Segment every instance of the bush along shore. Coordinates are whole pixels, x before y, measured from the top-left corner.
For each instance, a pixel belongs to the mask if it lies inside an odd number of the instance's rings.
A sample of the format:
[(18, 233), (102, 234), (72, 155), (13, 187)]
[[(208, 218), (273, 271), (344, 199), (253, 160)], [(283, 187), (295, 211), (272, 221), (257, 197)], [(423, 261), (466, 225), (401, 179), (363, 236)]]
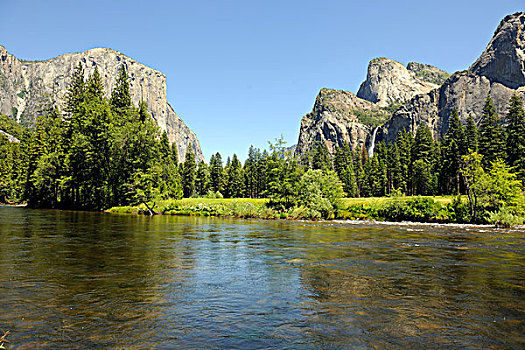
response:
[[(431, 223), (472, 223), (469, 210), (469, 204), (467, 196), (451, 197), (453, 196), (425, 197), (411, 197), (347, 198), (340, 199), (335, 210), (328, 216), (322, 217), (319, 212), (304, 205), (296, 206), (287, 209), (274, 207), (269, 199), (234, 199), (212, 198), (189, 198), (178, 200), (162, 200), (144, 205), (116, 207), (110, 208), (105, 212), (116, 213), (141, 214), (150, 215), (149, 208), (157, 215), (213, 216), (220, 217), (302, 220), (336, 219), (341, 220), (364, 220), (399, 222), (405, 221)], [(507, 227), (524, 224), (525, 216), (516, 212), (522, 212), (524, 205), (522, 196), (517, 208), (494, 212), (488, 212), (478, 223), (491, 224), (501, 227)]]

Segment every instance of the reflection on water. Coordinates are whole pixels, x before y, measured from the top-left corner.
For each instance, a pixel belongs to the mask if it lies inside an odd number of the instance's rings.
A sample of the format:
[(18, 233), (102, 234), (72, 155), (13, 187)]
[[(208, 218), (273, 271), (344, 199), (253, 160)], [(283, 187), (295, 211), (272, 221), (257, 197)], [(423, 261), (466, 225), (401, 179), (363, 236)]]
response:
[(0, 208), (0, 329), (10, 329), (8, 348), (27, 349), (44, 348), (157, 349), (180, 348), (301, 348), (437, 348), (448, 349), (525, 348), (525, 236), (523, 231), (438, 228), (428, 227), (348, 226), (344, 225), (159, 216), (153, 217), (9, 208)]

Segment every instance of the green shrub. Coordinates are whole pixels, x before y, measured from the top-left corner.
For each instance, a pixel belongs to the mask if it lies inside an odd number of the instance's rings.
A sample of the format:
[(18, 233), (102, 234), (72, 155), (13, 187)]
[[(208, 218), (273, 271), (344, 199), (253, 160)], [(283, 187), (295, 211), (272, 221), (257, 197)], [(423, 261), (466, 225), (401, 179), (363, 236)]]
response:
[(489, 212), (486, 219), (490, 223), (495, 225), (499, 227), (509, 227), (523, 224), (525, 218), (521, 215), (517, 214), (509, 208), (504, 207), (494, 212)]
[(137, 213), (141, 210), (140, 209), (136, 207), (126, 206), (123, 206), (119, 207), (113, 207), (107, 210), (108, 212), (115, 213)]
[(379, 217), (377, 212), (377, 208), (374, 208), (366, 205), (356, 204), (352, 205), (345, 209), (339, 209), (337, 213), (337, 217), (343, 219), (350, 219), (354, 220), (358, 219), (363, 220), (367, 220), (378, 219)]
[(420, 222), (437, 221), (441, 221), (447, 213), (439, 203), (430, 198), (421, 197), (417, 197), (406, 201), (396, 200), (387, 203), (378, 209), (378, 215), (388, 220), (395, 221), (416, 221)]
[(449, 215), (449, 219), (454, 222), (459, 223), (463, 223), (470, 222), (471, 217), (468, 202), (462, 201), (461, 196), (457, 196), (452, 203), (447, 204), (447, 210)]
[(304, 219), (308, 218), (309, 213), (307, 212), (309, 211), (307, 207), (303, 206), (299, 206), (291, 209), (288, 214), (288, 218), (291, 219), (299, 220), (300, 219)]
[(303, 206), (309, 209), (309, 217), (315, 219), (323, 217), (328, 218), (333, 217), (337, 209), (339, 203), (344, 194), (342, 183), (333, 171), (313, 170), (309, 170), (300, 179), (298, 195), (298, 204)]
[(205, 198), (210, 199), (223, 198), (223, 195), (218, 191), (215, 192), (211, 190), (210, 189), (204, 197)]

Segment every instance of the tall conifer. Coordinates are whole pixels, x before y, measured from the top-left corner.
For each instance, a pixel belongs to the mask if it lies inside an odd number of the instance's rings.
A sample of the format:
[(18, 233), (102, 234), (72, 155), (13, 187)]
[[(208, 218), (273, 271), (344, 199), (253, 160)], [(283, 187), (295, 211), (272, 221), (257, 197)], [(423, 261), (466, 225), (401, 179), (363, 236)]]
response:
[(516, 167), (520, 178), (524, 180), (525, 174), (525, 113), (523, 107), (523, 100), (519, 94), (515, 94), (510, 98), (508, 112), (506, 117), (507, 125), (506, 131), (507, 137), (506, 141), (507, 157), (508, 164), (513, 167)]
[(497, 113), (490, 95), (488, 95), (484, 106), (480, 125), (479, 152), (483, 155), (482, 162), (483, 166), (490, 166), (491, 163), (497, 159), (505, 160), (506, 156), (505, 138), (503, 128), (498, 118)]

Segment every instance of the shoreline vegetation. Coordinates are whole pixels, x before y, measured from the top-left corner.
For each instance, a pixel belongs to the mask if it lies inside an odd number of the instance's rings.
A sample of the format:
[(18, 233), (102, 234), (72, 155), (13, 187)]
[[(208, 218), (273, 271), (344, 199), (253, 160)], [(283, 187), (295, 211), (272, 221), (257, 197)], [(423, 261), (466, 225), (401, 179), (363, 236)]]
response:
[[(271, 207), (270, 199), (234, 198), (190, 198), (165, 200), (133, 206), (122, 206), (109, 208), (103, 212), (107, 213), (149, 215), (152, 208), (153, 215), (195, 216), (203, 216), (264, 219), (299, 220), (342, 222), (354, 221), (359, 222), (371, 222), (390, 224), (404, 222), (410, 222), (416, 224), (455, 224), (459, 225), (472, 224), (467, 220), (462, 220), (456, 212), (460, 202), (464, 207), (468, 202), (467, 196), (414, 196), (412, 197), (380, 197), (358, 198), (344, 198), (340, 200), (334, 213), (328, 218), (309, 216), (307, 208), (303, 207), (296, 207), (286, 210), (277, 210)], [(492, 219), (489, 215), (486, 222), (490, 225), (501, 227), (519, 226), (523, 223), (523, 219), (509, 223)]]
[(167, 134), (160, 129), (151, 115), (145, 102), (134, 105), (131, 98), (128, 73), (123, 65), (119, 70), (114, 87), (108, 98), (97, 67), (87, 78), (80, 62), (73, 75), (62, 107), (53, 102), (37, 117), (33, 129), (25, 128), (6, 116), (0, 114), (0, 128), (20, 141), (14, 142), (0, 134), (0, 193), (0, 203), (27, 203), (28, 207), (41, 208), (179, 215), (187, 215), (296, 220), (377, 220), (393, 222), (410, 221), (416, 222), (490, 224), (509, 227), (523, 224), (525, 220), (524, 182), (525, 178), (525, 114), (522, 97), (518, 94), (511, 97), (507, 114), (499, 116), (491, 98), (487, 95), (482, 116), (469, 116), (465, 126), (456, 109), (451, 112), (448, 131), (437, 141), (428, 126), (420, 124), (414, 134), (409, 130), (400, 130), (394, 142), (387, 144), (383, 141), (374, 144), (374, 153), (370, 155), (364, 147), (352, 149), (349, 144), (338, 145), (331, 153), (324, 143), (314, 143), (305, 155), (292, 154), (282, 136), (269, 143), (267, 151), (250, 146), (244, 163), (235, 155), (227, 157), (225, 164), (219, 151), (212, 155), (209, 163), (196, 161), (195, 154), (189, 149), (180, 160), (177, 146), (169, 142)]

